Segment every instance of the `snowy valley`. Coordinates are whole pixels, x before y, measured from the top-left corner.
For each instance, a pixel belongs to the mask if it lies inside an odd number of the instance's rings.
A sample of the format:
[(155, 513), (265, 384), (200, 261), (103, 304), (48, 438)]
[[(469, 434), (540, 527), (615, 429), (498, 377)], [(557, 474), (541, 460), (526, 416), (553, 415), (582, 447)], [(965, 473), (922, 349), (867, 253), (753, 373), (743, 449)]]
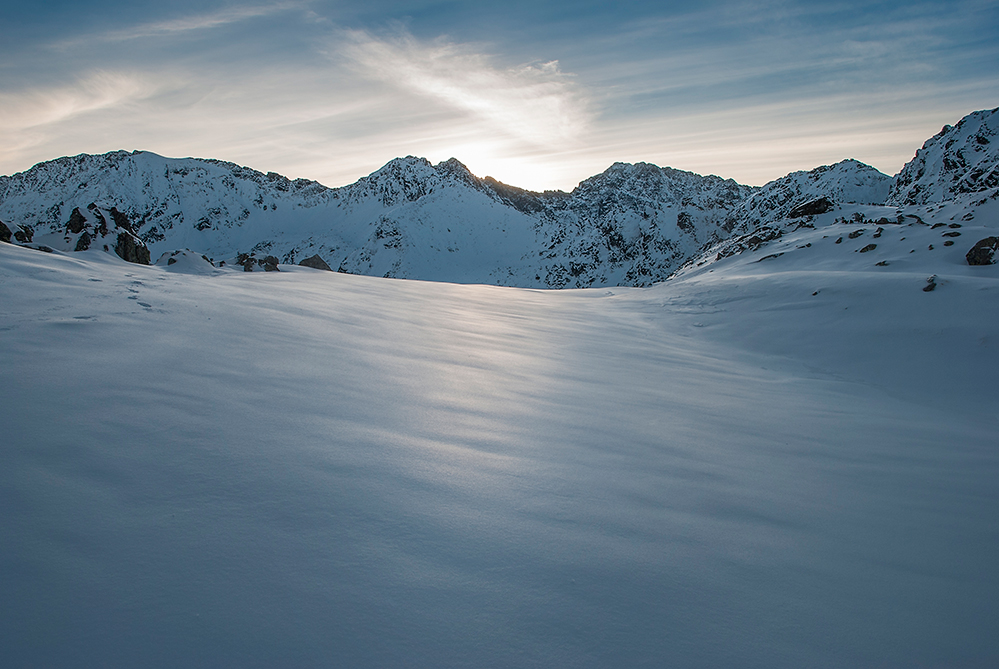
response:
[[(4, 388), (0, 480), (0, 644), (8, 666), (819, 667), (996, 666), (998, 643), (999, 393), (999, 109), (975, 113), (930, 139), (895, 178), (853, 160), (790, 175), (759, 188), (650, 165), (615, 165), (569, 192), (532, 193), (473, 176), (460, 163), (399, 159), (355, 184), (337, 190), (215, 161), (122, 153), (59, 159), (0, 180), (0, 216), (11, 243), (0, 243), (0, 384)], [(317, 254), (334, 272), (296, 264)]]

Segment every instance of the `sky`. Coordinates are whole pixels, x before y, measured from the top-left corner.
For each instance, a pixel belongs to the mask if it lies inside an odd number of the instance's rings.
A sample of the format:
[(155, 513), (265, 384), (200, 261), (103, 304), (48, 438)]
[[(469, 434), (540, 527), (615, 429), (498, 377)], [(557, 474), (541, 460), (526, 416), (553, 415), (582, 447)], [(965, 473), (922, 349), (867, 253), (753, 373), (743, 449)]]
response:
[(290, 0), (251, 2), (113, 0), (18, 3), (0, 1), (0, 174), (11, 174), (62, 155), (145, 149), (165, 156), (214, 158), (336, 186), (352, 183), (398, 156), (415, 155), (437, 162), (455, 156), (477, 174), (525, 188), (567, 190), (616, 162), (648, 162), (758, 185), (792, 172), (853, 157), (894, 175), (928, 137), (972, 111), (999, 106), (999, 4), (996, 0), (825, 2), (708, 0), (704, 2), (511, 2)]

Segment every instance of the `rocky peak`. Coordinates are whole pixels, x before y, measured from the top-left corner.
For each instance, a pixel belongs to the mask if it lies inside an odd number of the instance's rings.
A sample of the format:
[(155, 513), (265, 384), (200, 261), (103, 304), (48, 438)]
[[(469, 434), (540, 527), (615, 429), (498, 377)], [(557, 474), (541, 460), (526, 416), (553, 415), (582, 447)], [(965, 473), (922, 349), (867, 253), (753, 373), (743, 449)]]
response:
[(818, 214), (844, 203), (883, 204), (893, 179), (870, 166), (853, 159), (849, 159), (830, 165), (821, 166), (809, 171), (798, 171), (764, 185), (736, 207), (729, 218), (729, 224), (737, 229), (748, 230), (797, 215), (801, 216)]
[(921, 205), (946, 201), (962, 194), (989, 191), (999, 188), (999, 108), (974, 112), (966, 116), (955, 126), (944, 126), (941, 131), (926, 141), (913, 158), (896, 176), (886, 203), (894, 206)]

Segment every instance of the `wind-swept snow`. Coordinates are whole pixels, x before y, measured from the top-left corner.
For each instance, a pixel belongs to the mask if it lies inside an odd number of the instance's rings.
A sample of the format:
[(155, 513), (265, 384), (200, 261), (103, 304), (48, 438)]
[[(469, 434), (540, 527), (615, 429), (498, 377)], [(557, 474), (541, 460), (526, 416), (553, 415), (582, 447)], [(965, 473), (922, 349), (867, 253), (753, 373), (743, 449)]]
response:
[[(48, 254), (0, 243), (0, 387), (4, 388), (0, 480), (0, 647), (8, 666), (655, 666), (716, 667), (993, 666), (997, 663), (999, 467), (996, 371), (999, 367), (999, 268), (962, 265), (958, 246), (909, 254), (904, 242), (946, 231), (910, 221), (883, 229), (876, 250), (861, 254), (877, 225), (842, 221), (834, 210), (754, 251), (693, 264), (675, 279), (651, 288), (551, 292), (370, 278), (292, 267), (265, 274), (212, 269), (188, 253), (172, 265), (136, 266), (99, 251)], [(924, 292), (930, 268), (937, 288)]]

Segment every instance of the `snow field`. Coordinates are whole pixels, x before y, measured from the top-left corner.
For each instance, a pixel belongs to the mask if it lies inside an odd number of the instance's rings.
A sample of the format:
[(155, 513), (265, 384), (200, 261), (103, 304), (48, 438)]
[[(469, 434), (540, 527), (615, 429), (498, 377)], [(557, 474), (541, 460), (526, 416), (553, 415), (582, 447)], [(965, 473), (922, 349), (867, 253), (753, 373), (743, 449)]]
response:
[(962, 268), (941, 256), (937, 290), (924, 293), (924, 267), (818, 268), (802, 249), (759, 263), (765, 249), (704, 265), (654, 288), (551, 292), (359, 277), (290, 267), (268, 274), (129, 265), (99, 251), (49, 255), (0, 243), (0, 372), (5, 424), (0, 473), (0, 644), (10, 666), (680, 666), (693, 667), (992, 666), (999, 657), (996, 641), (999, 455), (996, 450), (999, 319), (995, 267)]

